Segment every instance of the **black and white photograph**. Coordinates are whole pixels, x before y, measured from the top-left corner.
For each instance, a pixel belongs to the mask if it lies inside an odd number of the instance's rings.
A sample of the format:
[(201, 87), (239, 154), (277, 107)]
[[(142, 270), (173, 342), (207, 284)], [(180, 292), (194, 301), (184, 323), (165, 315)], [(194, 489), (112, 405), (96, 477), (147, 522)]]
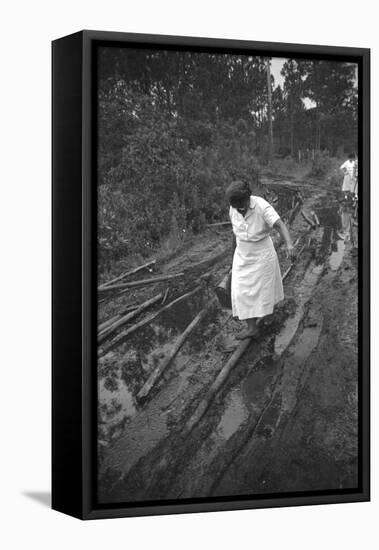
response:
[(379, 454), (374, 451), (379, 410), (375, 378), (379, 349), (374, 336), (379, 324), (379, 265), (376, 219), (379, 202), (379, 166), (373, 153), (378, 149), (379, 36), (374, 2), (305, 4), (303, 0), (256, 2), (147, 0), (143, 2), (74, 0), (3, 3), (1, 114), (2, 156), (2, 329), (3, 343), (1, 548), (12, 550), (111, 549), (127, 546), (131, 550), (226, 550), (248, 548), (271, 550), (354, 550), (378, 546)]
[(355, 492), (360, 484), (359, 419), (359, 345), (358, 336), (360, 201), (359, 76), (358, 63), (328, 56), (290, 57), (205, 49), (100, 44), (96, 51), (97, 328), (97, 499), (100, 506), (213, 499)]

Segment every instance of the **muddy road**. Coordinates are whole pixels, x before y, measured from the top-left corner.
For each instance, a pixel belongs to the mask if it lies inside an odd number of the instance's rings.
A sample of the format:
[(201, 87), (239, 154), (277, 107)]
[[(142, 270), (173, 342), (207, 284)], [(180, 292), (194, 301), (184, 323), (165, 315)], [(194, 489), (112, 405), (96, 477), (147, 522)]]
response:
[[(215, 299), (215, 288), (231, 265), (231, 226), (214, 227), (188, 241), (176, 254), (155, 265), (152, 273), (135, 274), (134, 281), (150, 276), (184, 273), (176, 278), (151, 285), (127, 289), (116, 295), (107, 293), (100, 295), (99, 322), (103, 323), (117, 314), (162, 293), (163, 299), (118, 330), (99, 347), (98, 374), (98, 495), (100, 503), (193, 498), (355, 488), (358, 482), (357, 417), (358, 394), (357, 351), (358, 320), (357, 227), (352, 207), (339, 202), (338, 193), (324, 184), (267, 178), (263, 181), (277, 202), (274, 206), (282, 216), (294, 206), (294, 197), (302, 195), (304, 212), (315, 212), (320, 223), (312, 230), (298, 209), (291, 221), (291, 234), (302, 252), (284, 282), (285, 300), (260, 325), (259, 337), (251, 343), (217, 391), (212, 394), (212, 386), (223, 367), (240, 344), (235, 337), (241, 325)], [(140, 393), (153, 373), (164, 364), (181, 335), (205, 306), (207, 311), (143, 398)], [(275, 241), (283, 275), (291, 266), (277, 237)], [(188, 292), (190, 296), (163, 310), (164, 306)], [(145, 318), (147, 322), (122, 337), (132, 325)]]

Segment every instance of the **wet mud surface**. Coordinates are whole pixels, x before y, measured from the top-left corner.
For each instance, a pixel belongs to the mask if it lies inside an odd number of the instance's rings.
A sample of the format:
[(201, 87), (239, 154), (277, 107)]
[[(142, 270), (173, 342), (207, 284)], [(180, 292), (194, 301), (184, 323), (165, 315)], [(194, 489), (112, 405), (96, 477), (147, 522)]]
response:
[[(214, 289), (231, 266), (230, 227), (217, 228), (199, 236), (185, 250), (158, 267), (160, 273), (186, 271), (183, 279), (129, 292), (99, 303), (100, 323), (128, 304), (140, 303), (163, 289), (170, 288), (165, 304), (199, 285), (199, 290), (187, 300), (164, 312), (108, 353), (99, 350), (98, 371), (98, 498), (101, 503), (193, 498), (355, 488), (358, 482), (357, 353), (357, 234), (358, 228), (349, 205), (339, 203), (335, 194), (321, 184), (312, 188), (299, 182), (279, 182), (270, 178), (264, 183), (276, 194), (278, 211), (281, 215), (293, 206), (293, 197), (301, 191), (306, 211), (315, 211), (321, 224), (311, 231), (298, 212), (291, 225), (291, 234), (303, 251), (284, 283), (285, 299), (260, 325), (259, 337), (253, 341), (209, 403), (204, 414), (192, 430), (186, 429), (199, 404), (210, 395), (209, 390), (223, 366), (239, 344), (235, 337), (241, 324), (217, 303), (213, 304), (202, 321), (186, 340), (144, 400), (137, 395), (152, 373), (170, 353), (181, 334), (214, 295)], [(274, 238), (283, 274), (290, 264), (280, 243)]]

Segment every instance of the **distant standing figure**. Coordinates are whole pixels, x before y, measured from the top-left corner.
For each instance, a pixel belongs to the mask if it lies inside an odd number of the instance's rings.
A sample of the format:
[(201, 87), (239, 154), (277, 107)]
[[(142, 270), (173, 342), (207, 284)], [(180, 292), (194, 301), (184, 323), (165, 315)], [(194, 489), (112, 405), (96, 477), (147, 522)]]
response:
[(342, 190), (345, 194), (345, 198), (347, 198), (347, 193), (356, 193), (357, 189), (357, 183), (356, 172), (357, 168), (356, 163), (356, 158), (354, 153), (350, 153), (347, 160), (340, 166), (340, 170), (343, 172), (344, 176), (342, 187)]
[(355, 184), (354, 189), (353, 191), (356, 197), (358, 196), (358, 159), (356, 159), (355, 164), (355, 169), (354, 174)]
[(233, 316), (245, 321), (248, 327), (236, 337), (240, 339), (255, 337), (258, 332), (257, 319), (272, 313), (275, 304), (283, 299), (283, 288), (278, 258), (270, 236), (272, 228), (278, 229), (286, 244), (289, 256), (294, 259), (294, 248), (288, 230), (273, 207), (263, 198), (252, 195), (248, 184), (240, 181), (236, 181), (231, 183), (227, 189), (226, 194), (230, 204), (229, 214), (232, 225), (234, 250), (232, 270), (231, 295)]

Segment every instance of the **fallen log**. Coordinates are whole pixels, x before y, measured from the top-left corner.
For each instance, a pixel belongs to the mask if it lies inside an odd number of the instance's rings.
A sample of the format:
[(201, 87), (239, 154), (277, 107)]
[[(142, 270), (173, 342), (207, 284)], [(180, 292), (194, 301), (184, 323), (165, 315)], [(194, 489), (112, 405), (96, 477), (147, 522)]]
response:
[(207, 258), (191, 264), (186, 268), (186, 271), (189, 271), (205, 267), (209, 267), (213, 265), (223, 258), (226, 254), (230, 252), (230, 246), (227, 246), (220, 251), (210, 257)]
[(155, 277), (148, 279), (143, 279), (139, 281), (135, 281), (127, 283), (123, 283), (118, 285), (114, 285), (106, 287), (101, 288), (97, 289), (102, 292), (114, 291), (118, 290), (122, 290), (138, 286), (142, 286), (159, 282), (164, 281), (170, 280), (176, 278), (184, 276), (184, 272), (174, 274), (170, 275), (164, 275)]
[(282, 277), (282, 281), (284, 281), (292, 269), (294, 265), (294, 263), (291, 263), (287, 270), (285, 272), (283, 276)]
[(315, 211), (312, 211), (311, 214), (314, 221), (317, 226), (321, 225), (320, 224), (319, 218), (318, 217)]
[(242, 341), (242, 342), (233, 353), (219, 373), (209, 390), (207, 395), (200, 403), (194, 413), (185, 426), (184, 433), (186, 435), (191, 432), (201, 419), (207, 410), (214, 398), (216, 394), (225, 382), (231, 371), (250, 345), (252, 339), (249, 338)]
[(222, 226), (231, 225), (231, 223), (230, 221), (226, 221), (224, 222), (220, 222), (208, 224), (207, 223), (207, 227), (215, 227)]
[(295, 204), (295, 206), (291, 212), (288, 220), (288, 224), (291, 226), (296, 216), (298, 211), (301, 207), (302, 205), (302, 201), (298, 200)]
[[(282, 277), (282, 281), (284, 281), (286, 277), (287, 277), (294, 266), (295, 264), (295, 262), (292, 262)], [(298, 259), (304, 250), (306, 246), (306, 244), (304, 244), (298, 253), (296, 257)]]
[(312, 229), (316, 227), (316, 226), (315, 222), (308, 217), (303, 210), (301, 210), (301, 214), (304, 220), (310, 225)]
[(132, 305), (134, 306), (128, 306), (125, 308), (120, 312), (102, 323), (98, 325), (98, 333), (103, 331), (106, 328), (111, 325), (119, 319), (125, 314), (138, 308), (140, 306), (136, 305)]
[(296, 198), (296, 200), (293, 206), (280, 217), (283, 219), (287, 218), (292, 221), (291, 222), (293, 221), (294, 213), (298, 210), (302, 203), (299, 199)]
[(163, 306), (166, 301), (166, 300), (168, 296), (169, 291), (169, 287), (168, 286), (163, 297), (161, 304)]
[(140, 271), (151, 266), (152, 265), (156, 264), (156, 260), (152, 260), (140, 266), (126, 272), (111, 280), (106, 282), (99, 286), (99, 290), (101, 290), (108, 286), (112, 285), (118, 281), (139, 272)]
[(137, 316), (149, 307), (159, 301), (164, 296), (163, 291), (157, 295), (141, 304), (138, 308), (117, 320), (112, 324), (100, 332), (98, 334), (98, 344), (100, 344), (107, 339), (120, 327), (125, 324), (129, 321)]
[(216, 298), (214, 296), (196, 316), (186, 328), (176, 341), (173, 347), (168, 355), (156, 369), (154, 370), (137, 395), (137, 401), (141, 401), (147, 397), (153, 387), (159, 380), (164, 372), (171, 363), (187, 339), (204, 318), (212, 305), (216, 303)]
[(150, 323), (163, 312), (166, 311), (175, 305), (188, 298), (196, 293), (202, 289), (202, 286), (197, 286), (195, 289), (179, 297), (163, 307), (156, 312), (132, 326), (112, 340), (107, 347), (102, 349), (100, 356), (105, 354), (114, 349), (124, 342), (130, 335), (140, 328), (145, 326)]

